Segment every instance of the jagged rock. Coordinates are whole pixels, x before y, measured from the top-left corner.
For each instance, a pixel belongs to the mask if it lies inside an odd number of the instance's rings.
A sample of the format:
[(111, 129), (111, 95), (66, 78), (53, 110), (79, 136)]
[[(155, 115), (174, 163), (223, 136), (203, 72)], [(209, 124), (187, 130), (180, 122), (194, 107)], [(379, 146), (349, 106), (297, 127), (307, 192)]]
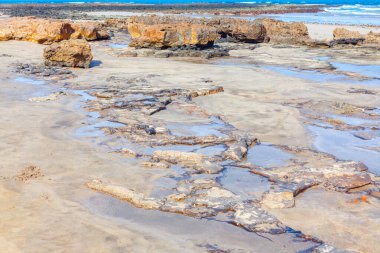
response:
[(56, 80), (61, 80), (71, 78), (75, 76), (71, 70), (65, 68), (61, 68), (52, 66), (47, 66), (44, 64), (25, 64), (19, 63), (15, 65), (16, 69), (15, 72), (17, 73), (21, 73), (25, 75), (31, 75), (44, 78), (48, 77), (53, 78)]
[(295, 186), (293, 190), (294, 194), (308, 187), (315, 185), (320, 185), (328, 189), (331, 189), (336, 191), (347, 192), (352, 189), (367, 185), (372, 183), (372, 180), (366, 168), (362, 163), (352, 162), (336, 162), (332, 165), (328, 165), (320, 167), (310, 167), (306, 164), (299, 166), (291, 165), (287, 167), (265, 169), (254, 169), (254, 173), (256, 173), (269, 178), (274, 181), (284, 183), (288, 185), (291, 184)]
[(156, 199), (152, 198), (145, 197), (142, 193), (138, 193), (133, 190), (126, 188), (121, 186), (103, 183), (102, 181), (98, 180), (94, 180), (85, 184), (90, 189), (100, 192), (111, 195), (117, 198), (122, 200), (127, 201), (135, 206), (140, 208), (151, 209), (158, 209), (161, 205), (160, 201)]
[(89, 43), (84, 40), (65, 40), (67, 41), (62, 41), (51, 45), (44, 50), (45, 65), (53, 65), (71, 67), (75, 67), (88, 68), (93, 58), (91, 51), (91, 47), (90, 47)]
[(185, 22), (181, 22), (181, 20), (176, 21), (165, 17), (153, 16), (141, 16), (139, 17), (131, 17), (128, 23), (128, 30), (134, 40), (129, 44), (133, 47), (140, 47), (144, 48), (149, 47), (157, 48), (178, 47), (188, 46), (205, 47), (212, 46), (214, 42), (219, 37), (215, 28), (209, 26), (198, 24), (193, 24)]
[(224, 158), (226, 159), (230, 159), (236, 161), (241, 161), (247, 155), (248, 149), (254, 142), (254, 140), (250, 138), (246, 137), (247, 138), (242, 138), (237, 142), (229, 147), (224, 153)]
[(0, 41), (14, 40), (18, 40), (36, 42), (42, 44), (50, 44), (64, 40), (67, 40), (71, 38), (82, 38), (90, 40), (105, 39), (109, 37), (107, 32), (98, 25), (87, 22), (73, 24), (68, 21), (49, 19), (45, 19), (30, 17), (17, 17), (13, 18), (5, 19), (0, 20)]
[(210, 21), (204, 21), (208, 23), (207, 24), (215, 27), (222, 38), (230, 37), (236, 40), (241, 42), (260, 43), (265, 41), (267, 33), (265, 28), (262, 24), (255, 21), (242, 20), (238, 19), (230, 19), (224, 18), (222, 19), (214, 19)]
[(258, 19), (257, 22), (261, 24), (265, 27), (266, 31), (267, 39), (268, 37), (269, 42), (279, 44), (308, 44), (311, 40), (309, 36), (307, 27), (305, 24), (298, 22), (287, 22), (271, 19), (266, 18), (262, 19)]
[(154, 160), (165, 161), (174, 164), (180, 164), (186, 167), (191, 168), (203, 173), (209, 173), (211, 174), (220, 172), (222, 169), (222, 167), (216, 164), (209, 161), (204, 155), (196, 153), (189, 152), (185, 152), (170, 150), (158, 150), (153, 153), (152, 157)]
[(269, 208), (275, 209), (284, 208), (290, 208), (294, 206), (295, 202), (293, 194), (293, 192), (287, 191), (282, 191), (278, 192), (270, 192), (264, 195), (262, 202), (263, 205)]
[(252, 204), (248, 203), (239, 203), (232, 208), (235, 210), (233, 221), (233, 223), (244, 228), (249, 231), (256, 232), (267, 232), (275, 234), (278, 233), (284, 233), (285, 229), (284, 225), (273, 216), (267, 213), (260, 208)]

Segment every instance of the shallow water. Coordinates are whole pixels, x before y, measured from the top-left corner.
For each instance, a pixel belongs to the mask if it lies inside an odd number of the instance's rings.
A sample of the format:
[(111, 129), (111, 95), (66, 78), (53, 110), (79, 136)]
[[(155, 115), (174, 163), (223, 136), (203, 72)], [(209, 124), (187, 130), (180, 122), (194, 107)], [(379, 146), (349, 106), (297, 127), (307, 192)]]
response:
[(217, 137), (224, 137), (228, 136), (221, 132), (221, 130), (226, 128), (227, 127), (228, 127), (225, 123), (220, 120), (216, 118), (212, 117), (210, 123), (204, 124), (195, 124), (175, 123), (171, 123), (167, 125), (167, 127), (173, 135), (182, 136), (198, 136), (202, 137), (204, 136), (213, 135)]
[(165, 145), (167, 146), (162, 146), (148, 147), (144, 149), (143, 153), (147, 155), (152, 155), (154, 151), (159, 150), (171, 150), (185, 152), (194, 152), (202, 147), (199, 145)]
[(75, 132), (74, 136), (78, 138), (89, 137), (96, 137), (105, 136), (105, 134), (102, 130), (102, 128), (107, 128), (105, 127), (114, 128), (125, 126), (124, 124), (116, 122), (108, 121), (101, 121), (94, 124), (87, 125), (83, 127), (78, 128)]
[(18, 77), (13, 80), (17, 83), (25, 85), (29, 85), (37, 87), (38, 89), (31, 93), (30, 96), (31, 97), (40, 97), (45, 96), (50, 94), (52, 90), (51, 87), (47, 86), (45, 81), (43, 80), (38, 80), (30, 78), (24, 77)]
[(41, 80), (36, 80), (31, 78), (23, 77), (18, 77), (13, 80), (16, 82), (21, 83), (25, 83), (34, 85), (38, 85), (38, 86), (46, 84), (45, 83), (45, 81)]
[(96, 99), (96, 97), (89, 94), (88, 91), (84, 90), (73, 90), (72, 92), (75, 94), (80, 95), (82, 97), (81, 101), (84, 102), (88, 101), (92, 101)]
[(380, 65), (363, 65), (353, 64), (338, 62), (330, 62), (336, 69), (338, 71), (352, 72), (355, 73), (368, 77), (373, 78), (377, 78), (380, 86)]
[(247, 161), (255, 165), (268, 168), (273, 167), (278, 167), (286, 165), (289, 160), (293, 157), (291, 154), (285, 152), (280, 149), (270, 145), (261, 143), (263, 144), (256, 145), (249, 149), (247, 156)]
[[(319, 71), (313, 70), (302, 70), (293, 68), (289, 68), (276, 66), (264, 66), (261, 68), (268, 70), (284, 75), (292, 77), (306, 80), (319, 83), (323, 83), (327, 82), (348, 84), (355, 85), (374, 87), (380, 87), (380, 80), (376, 79), (361, 80), (350, 77), (346, 75), (336, 73), (324, 73)], [(360, 67), (354, 72), (365, 76), (361, 71)], [(348, 65), (343, 65), (347, 68), (349, 66), (354, 69), (354, 66), (359, 66), (359, 65), (348, 64)], [(372, 65), (375, 70), (377, 66)], [(342, 64), (338, 66), (343, 66)]]
[(111, 48), (116, 49), (121, 49), (128, 48), (129, 44), (127, 43), (113, 43), (109, 45)]
[(134, 228), (139, 227), (150, 233), (163, 235), (163, 239), (166, 236), (180, 235), (182, 243), (186, 242), (195, 245), (203, 246), (205, 253), (207, 250), (206, 245), (224, 249), (237, 249), (243, 252), (278, 252), (286, 248), (285, 252), (301, 252), (306, 251), (316, 245), (315, 243), (298, 239), (293, 235), (289, 234), (275, 235), (267, 234), (263, 237), (227, 223), (206, 219), (200, 219), (188, 217), (183, 215), (152, 210), (145, 210), (140, 208), (136, 208), (126, 202), (123, 202), (107, 195), (96, 193), (92, 197), (82, 200), (82, 204), (94, 214), (115, 218), (119, 225)]
[(379, 127), (380, 125), (380, 121), (378, 120), (365, 119), (361, 118), (338, 115), (328, 114), (327, 116), (330, 118), (340, 120), (346, 124), (356, 126), (361, 126), (366, 127), (375, 126)]
[(380, 138), (376, 138), (369, 140), (363, 140), (356, 137), (351, 133), (349, 132), (332, 129), (328, 129), (316, 126), (309, 126), (308, 128), (315, 137), (314, 147), (319, 151), (331, 154), (339, 159), (344, 160), (352, 160), (364, 163), (369, 169), (371, 171), (379, 175), (380, 173), (380, 153), (374, 150), (372, 150), (369, 148), (380, 147)]
[(236, 167), (228, 167), (222, 172), (222, 176), (218, 177), (218, 182), (226, 189), (246, 199), (251, 199), (260, 200), (264, 192), (268, 191), (271, 185), (269, 181), (265, 178), (255, 174), (251, 173), (249, 170)]

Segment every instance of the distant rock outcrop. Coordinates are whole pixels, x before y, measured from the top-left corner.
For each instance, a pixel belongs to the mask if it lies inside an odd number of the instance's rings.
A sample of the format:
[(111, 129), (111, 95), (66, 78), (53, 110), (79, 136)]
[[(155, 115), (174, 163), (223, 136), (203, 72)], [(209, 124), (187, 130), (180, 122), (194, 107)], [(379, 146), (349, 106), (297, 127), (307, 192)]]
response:
[(54, 43), (46, 48), (45, 48), (44, 52), (45, 64), (48, 65), (72, 67), (89, 68), (92, 58), (91, 48), (89, 44), (86, 40), (77, 40), (73, 39), (71, 40), (66, 40), (56, 43)]
[(0, 20), (0, 41), (14, 40), (18, 40), (36, 42), (40, 44), (52, 44), (52, 43), (73, 38), (82, 38), (88, 40), (108, 39), (109, 37), (108, 33), (99, 24), (92, 22), (71, 23), (67, 21), (59, 20), (45, 19), (29, 17), (22, 18), (16, 17), (18, 18), (12, 18)]

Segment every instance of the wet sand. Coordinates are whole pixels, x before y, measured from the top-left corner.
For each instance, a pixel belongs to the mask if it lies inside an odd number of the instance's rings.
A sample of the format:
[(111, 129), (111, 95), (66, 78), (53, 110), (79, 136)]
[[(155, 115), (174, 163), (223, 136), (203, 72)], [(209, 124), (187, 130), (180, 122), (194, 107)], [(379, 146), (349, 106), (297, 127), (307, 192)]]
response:
[[(2, 218), (0, 225), (0, 251), (25, 252), (79, 251), (94, 252), (123, 252), (127, 249), (136, 252), (309, 252), (322, 243), (341, 249), (363, 252), (377, 252), (379, 198), (369, 194), (368, 187), (376, 188), (380, 171), (377, 165), (379, 142), (378, 132), (380, 83), (376, 73), (380, 63), (379, 52), (368, 49), (342, 48), (319, 49), (299, 46), (279, 47), (271, 45), (259, 45), (253, 50), (239, 48), (230, 52), (230, 57), (201, 61), (178, 58), (124, 57), (117, 54), (126, 48), (111, 46), (115, 44), (128, 44), (128, 38), (115, 36), (112, 41), (91, 42), (95, 64), (89, 69), (74, 69), (75, 78), (56, 81), (15, 73), (15, 63), (42, 63), (42, 51), (44, 46), (26, 42), (0, 42), (0, 52), (6, 52), (0, 60), (0, 100), (1, 120), (0, 207)], [(292, 168), (329, 168), (343, 159), (365, 163), (374, 186), (366, 186), (346, 192), (329, 190), (321, 184), (296, 195), (294, 207), (282, 209), (263, 208), (287, 227), (287, 233), (277, 234), (249, 232), (238, 226), (234, 226), (223, 213), (211, 218), (198, 218), (166, 211), (148, 210), (88, 188), (86, 184), (94, 179), (126, 188), (156, 199), (167, 196), (192, 179), (210, 179), (220, 187), (240, 197), (259, 201), (277, 185), (266, 177), (251, 171), (290, 173)], [(202, 154), (218, 159), (227, 148), (225, 143), (212, 144), (155, 146), (143, 139), (118, 130), (142, 119), (149, 123), (162, 124), (177, 138), (194, 135), (200, 138), (210, 135), (221, 137), (230, 136), (230, 130), (237, 134), (251, 134), (261, 142), (249, 148), (246, 159), (215, 174), (193, 173), (180, 164), (149, 168), (140, 165), (155, 151), (172, 149)], [(139, 87), (153, 90), (166, 89), (196, 90), (200, 88), (208, 89), (213, 85), (223, 86), (224, 92), (196, 97), (191, 101), (174, 101), (163, 110), (150, 116), (142, 116), (135, 112), (101, 109), (110, 93), (119, 100), (114, 90), (127, 92), (121, 97), (131, 96), (127, 90)], [(66, 92), (53, 101), (33, 102), (29, 98), (45, 96), (58, 91)], [(21, 181), (18, 175), (29, 166), (37, 166), (42, 171)], [(122, 147), (146, 156), (132, 156), (118, 152)], [(370, 133), (367, 140), (354, 136), (363, 133)], [(335, 134), (322, 134), (328, 130)]]

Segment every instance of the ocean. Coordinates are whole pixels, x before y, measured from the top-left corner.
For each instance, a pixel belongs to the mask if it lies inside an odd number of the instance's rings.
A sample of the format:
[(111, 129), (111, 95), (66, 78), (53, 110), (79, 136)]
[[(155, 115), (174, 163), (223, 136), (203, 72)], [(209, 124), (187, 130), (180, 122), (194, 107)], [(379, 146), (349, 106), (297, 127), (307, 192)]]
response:
[(324, 12), (314, 13), (295, 13), (268, 15), (262, 15), (265, 16), (275, 18), (286, 21), (295, 22), (302, 22), (326, 24), (365, 25), (380, 26), (380, 0), (256, 0), (252, 1), (246, 0), (132, 0), (134, 1), (128, 0), (0, 0), (0, 4), (51, 4), (68, 3), (73, 4), (96, 3), (117, 3), (140, 4), (183, 4), (200, 3), (221, 4), (225, 3), (248, 4), (294, 4), (313, 5), (320, 4), (325, 5)]
[(376, 5), (362, 5), (356, 5), (326, 6), (324, 12), (314, 13), (289, 13), (285, 14), (263, 15), (263, 16), (280, 19), (280, 20), (292, 22), (305, 22), (309, 23), (330, 24), (353, 25), (363, 25), (380, 26), (380, 4)]
[(367, 6), (376, 5), (380, 6), (380, 0), (256, 0), (252, 1), (236, 0), (132, 0), (134, 1), (128, 0), (0, 0), (0, 4), (17, 4), (38, 3), (42, 3), (46, 4), (51, 3), (71, 3), (75, 4), (86, 3), (115, 3), (156, 4), (178, 4), (201, 3), (237, 3), (260, 4), (314, 4), (337, 5), (344, 5), (348, 6), (365, 5)]

